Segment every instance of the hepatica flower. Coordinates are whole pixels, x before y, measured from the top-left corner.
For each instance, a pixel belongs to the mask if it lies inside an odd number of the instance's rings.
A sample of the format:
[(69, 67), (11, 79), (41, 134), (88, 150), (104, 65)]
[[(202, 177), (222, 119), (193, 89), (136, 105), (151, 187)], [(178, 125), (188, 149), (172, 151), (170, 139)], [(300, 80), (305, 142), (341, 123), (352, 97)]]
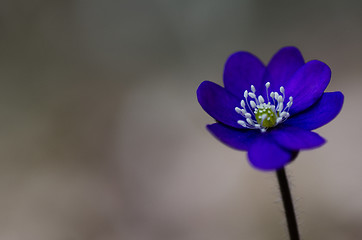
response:
[(301, 150), (316, 148), (327, 142), (322, 137), (311, 131), (330, 122), (341, 110), (344, 98), (342, 92), (324, 92), (331, 79), (331, 70), (324, 62), (313, 60), (306, 63), (298, 49), (294, 47), (286, 47), (279, 50), (272, 58), (266, 67), (257, 57), (248, 52), (236, 52), (229, 57), (225, 65), (223, 80), (224, 80), (224, 88), (210, 81), (205, 81), (201, 83), (197, 91), (198, 100), (203, 109), (218, 122), (207, 126), (208, 130), (218, 139), (225, 144), (238, 150), (248, 151), (248, 159), (255, 168), (266, 171), (280, 169), (293, 160), (297, 153)]

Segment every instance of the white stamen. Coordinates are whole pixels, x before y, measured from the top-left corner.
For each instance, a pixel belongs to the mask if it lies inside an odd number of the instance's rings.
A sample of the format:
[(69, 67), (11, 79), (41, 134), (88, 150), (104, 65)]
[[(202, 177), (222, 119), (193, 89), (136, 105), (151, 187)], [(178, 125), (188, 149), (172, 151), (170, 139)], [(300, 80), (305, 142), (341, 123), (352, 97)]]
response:
[(256, 108), (256, 103), (254, 101), (250, 101), (250, 105), (252, 108)]
[(246, 123), (242, 120), (238, 120), (237, 123), (242, 126), (245, 127), (246, 127)]
[(280, 92), (284, 94), (285, 90), (283, 86), (280, 87)]
[(244, 92), (244, 98), (247, 99), (248, 95), (248, 91), (246, 89)]
[(239, 114), (242, 114), (242, 109), (238, 108), (240, 107), (235, 107), (235, 111)]
[(244, 108), (245, 108), (245, 101), (243, 100), (241, 100), (240, 105), (241, 106)]
[(255, 85), (251, 85), (251, 90), (254, 94), (256, 91), (256, 90), (254, 86)]
[(262, 104), (264, 103), (264, 99), (260, 94), (258, 98), (258, 99), (261, 105)]
[(288, 113), (284, 111), (280, 114), (280, 118), (281, 116), (282, 118), (287, 116)]
[(240, 104), (244, 109), (245, 107), (245, 101), (243, 100), (242, 99)]
[(274, 101), (275, 96), (275, 92), (271, 92), (270, 95), (271, 99), (272, 97), (273, 103), (275, 106), (275, 99)]
[(254, 126), (254, 124), (250, 118), (247, 118), (246, 121), (252, 126)]
[(279, 102), (278, 109), (279, 112), (283, 110), (283, 102)]
[(281, 86), (280, 89), (280, 91), (283, 95), (283, 102), (285, 98), (285, 90), (283, 86)]
[(256, 98), (256, 95), (254, 93), (250, 92), (249, 93), (248, 95), (252, 98)]
[[(290, 115), (289, 110), (293, 103), (293, 98), (291, 95), (288, 102), (284, 102), (285, 98), (285, 88), (282, 86), (279, 87), (280, 93), (276, 92), (271, 92), (269, 95), (268, 91), (271, 84), (268, 81), (265, 85), (266, 89), (267, 103), (265, 101), (262, 95), (256, 95), (256, 89), (254, 85), (251, 85), (251, 93), (247, 90), (244, 91), (244, 100), (241, 100), (240, 105), (243, 108), (235, 107), (235, 111), (246, 119), (237, 121), (238, 124), (246, 128), (253, 129), (260, 129), (261, 132), (266, 132), (269, 127), (273, 127), (285, 121)], [(271, 103), (269, 96), (271, 97), (273, 103)], [(252, 100), (248, 101), (248, 97), (252, 98)], [(263, 125), (264, 121), (269, 121), (265, 123), (265, 126)], [(246, 105), (248, 106), (246, 109)]]

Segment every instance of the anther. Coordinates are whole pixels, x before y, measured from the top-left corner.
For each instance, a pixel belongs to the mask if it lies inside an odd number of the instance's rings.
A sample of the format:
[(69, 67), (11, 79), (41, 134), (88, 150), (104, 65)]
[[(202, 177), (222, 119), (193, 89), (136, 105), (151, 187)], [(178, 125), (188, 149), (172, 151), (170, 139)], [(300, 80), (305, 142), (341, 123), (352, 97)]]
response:
[(252, 108), (256, 108), (256, 103), (254, 101), (250, 101), (250, 105)]
[(235, 111), (239, 114), (242, 114), (242, 109), (238, 108), (240, 107), (235, 107)]
[(260, 94), (258, 98), (258, 99), (261, 105), (262, 104), (264, 103), (264, 99)]
[(244, 109), (245, 107), (245, 101), (243, 100), (242, 99), (240, 104)]
[(280, 117), (286, 117), (287, 116), (287, 112), (283, 111), (280, 115)]
[[(285, 88), (282, 86), (279, 87), (280, 92), (270, 92), (270, 95), (268, 91), (271, 84), (269, 82), (265, 83), (267, 102), (266, 104), (263, 95), (256, 95), (256, 89), (254, 85), (251, 85), (251, 91), (245, 90), (244, 93), (244, 100), (241, 100), (240, 105), (242, 108), (236, 106), (235, 110), (238, 114), (242, 115), (245, 119), (237, 121), (237, 123), (246, 128), (253, 129), (260, 129), (261, 132), (266, 132), (268, 128), (273, 127), (285, 121), (290, 115), (288, 111), (293, 103), (293, 97), (291, 96), (289, 97), (289, 101), (284, 103), (285, 97)], [(250, 101), (249, 102), (248, 97), (251, 97)], [(269, 101), (271, 96), (272, 102)]]
[(252, 98), (256, 98), (255, 94), (251, 92), (250, 91), (248, 95)]
[(247, 99), (248, 95), (248, 91), (246, 89), (244, 92), (244, 98)]
[(265, 84), (266, 88), (266, 92), (267, 102), (269, 103), (270, 102), (269, 97), (268, 89), (270, 86), (270, 82), (268, 82)]
[(254, 126), (254, 124), (250, 118), (247, 118), (246, 121), (252, 126)]
[(256, 91), (256, 90), (254, 86), (255, 85), (251, 85), (251, 90), (254, 94)]
[(284, 94), (285, 89), (284, 88), (282, 85), (280, 88), (280, 92)]
[(237, 123), (242, 126), (245, 127), (246, 127), (246, 123), (242, 120), (238, 120)]
[(274, 92), (275, 94), (274, 98), (277, 100), (279, 96), (280, 95), (276, 92)]

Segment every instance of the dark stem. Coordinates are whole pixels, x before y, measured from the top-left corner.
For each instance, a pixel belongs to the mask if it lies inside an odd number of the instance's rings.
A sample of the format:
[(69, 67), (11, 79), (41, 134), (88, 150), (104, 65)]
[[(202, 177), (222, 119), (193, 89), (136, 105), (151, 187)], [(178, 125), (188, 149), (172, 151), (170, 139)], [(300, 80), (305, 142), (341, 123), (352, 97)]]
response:
[(285, 211), (290, 239), (291, 240), (300, 240), (299, 236), (297, 223), (292, 199), (290, 191), (287, 177), (284, 168), (282, 168), (276, 171), (279, 184), (282, 198)]

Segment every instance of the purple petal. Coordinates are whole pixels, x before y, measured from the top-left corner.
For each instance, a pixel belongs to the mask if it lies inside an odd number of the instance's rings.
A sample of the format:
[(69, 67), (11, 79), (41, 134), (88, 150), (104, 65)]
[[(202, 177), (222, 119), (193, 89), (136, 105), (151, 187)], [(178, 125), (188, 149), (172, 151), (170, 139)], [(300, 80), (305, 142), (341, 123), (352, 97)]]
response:
[(343, 105), (344, 97), (341, 92), (327, 92), (329, 93), (324, 93), (321, 99), (311, 107), (304, 111), (300, 113), (289, 118), (283, 125), (294, 126), (308, 130), (312, 130), (320, 127), (326, 124), (335, 118), (340, 112)]
[(219, 123), (216, 123), (211, 125), (207, 125), (208, 130), (219, 140), (228, 146), (238, 150), (245, 150), (249, 149), (250, 145), (259, 134), (260, 136), (260, 131), (258, 130), (242, 129), (237, 129), (229, 127)]
[(198, 100), (203, 109), (211, 116), (216, 120), (230, 126), (237, 128), (244, 128), (236, 122), (241, 119), (245, 120), (243, 117), (235, 112), (235, 107), (240, 107), (240, 100), (229, 92), (220, 86), (212, 82), (205, 81), (200, 84), (197, 90), (197, 94)]
[(258, 169), (267, 171), (279, 169), (285, 165), (290, 162), (295, 154), (295, 152), (287, 150), (283, 148), (276, 144), (274, 140), (270, 134), (265, 133), (259, 136), (251, 146), (248, 152), (248, 157), (250, 162), (254, 167)]
[(262, 86), (262, 77), (264, 73), (265, 68), (262, 62), (255, 56), (248, 52), (236, 52), (229, 57), (225, 65), (223, 80), (224, 78), (224, 85), (227, 90), (231, 92), (236, 96), (242, 97), (245, 90), (251, 91), (250, 90), (251, 85), (254, 85), (257, 90)]
[(281, 127), (271, 131), (270, 133), (276, 142), (284, 148), (292, 150), (310, 149), (314, 148), (319, 147), (325, 143), (326, 141), (316, 133), (306, 130), (295, 127), (291, 127), (285, 126), (287, 127)]
[(331, 71), (329, 67), (324, 63), (317, 60), (312, 60), (299, 69), (291, 79), (284, 86), (286, 93), (287, 99), (289, 96), (293, 96), (293, 104), (290, 110), (291, 115), (295, 114), (306, 109), (315, 103), (322, 95), (324, 91), (329, 83), (331, 75)]
[(285, 84), (293, 75), (296, 71), (304, 65), (304, 60), (302, 55), (298, 49), (294, 47), (284, 47), (277, 52), (270, 61), (265, 72), (263, 79), (264, 83), (271, 82), (270, 91), (275, 91), (279, 92), (280, 86), (285, 86)]

